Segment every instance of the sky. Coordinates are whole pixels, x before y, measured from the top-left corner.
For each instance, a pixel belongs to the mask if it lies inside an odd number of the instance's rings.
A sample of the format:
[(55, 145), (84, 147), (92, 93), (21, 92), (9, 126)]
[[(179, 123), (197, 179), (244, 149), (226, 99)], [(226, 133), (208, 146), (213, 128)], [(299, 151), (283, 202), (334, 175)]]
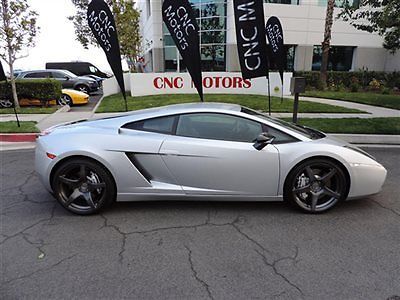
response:
[[(27, 50), (28, 57), (15, 61), (14, 69), (30, 70), (39, 69), (44, 69), (46, 62), (69, 61), (86, 61), (92, 63), (103, 71), (110, 72), (111, 69), (108, 64), (104, 53), (100, 48), (90, 47), (89, 50), (84, 49), (83, 47), (76, 39), (72, 22), (67, 19), (67, 17), (73, 15), (75, 11), (74, 6), (70, 0), (29, 0), (32, 9), (36, 10), (38, 14), (38, 24), (41, 28), (36, 40), (36, 46)], [(3, 61), (3, 66), (7, 72), (8, 68)]]

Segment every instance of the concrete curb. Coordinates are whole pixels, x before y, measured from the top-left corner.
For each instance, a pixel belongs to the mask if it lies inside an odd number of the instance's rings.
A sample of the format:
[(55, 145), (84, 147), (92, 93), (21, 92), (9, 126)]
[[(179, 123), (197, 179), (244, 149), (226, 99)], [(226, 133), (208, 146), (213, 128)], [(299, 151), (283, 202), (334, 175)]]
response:
[(97, 103), (91, 112), (91, 114), (90, 118), (93, 118), (95, 114), (97, 109), (100, 105), (102, 101), (105, 97), (104, 94), (98, 101)]
[(327, 135), (332, 136), (343, 140), (348, 142), (352, 144), (374, 144), (379, 145), (377, 144), (388, 145), (400, 145), (400, 135), (384, 135), (362, 134), (329, 134)]
[(38, 134), (36, 133), (22, 133), (20, 134), (16, 133), (12, 133), (10, 134), (0, 134), (0, 141), (3, 142), (10, 142), (14, 143), (27, 142), (35, 142)]

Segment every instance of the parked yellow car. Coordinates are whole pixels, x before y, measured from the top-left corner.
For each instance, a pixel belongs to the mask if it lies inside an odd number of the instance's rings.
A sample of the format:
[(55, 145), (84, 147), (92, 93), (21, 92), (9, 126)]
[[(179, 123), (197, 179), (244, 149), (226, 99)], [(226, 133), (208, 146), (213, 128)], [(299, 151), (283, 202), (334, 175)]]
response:
[(70, 89), (62, 89), (62, 94), (61, 98), (57, 101), (59, 105), (63, 106), (64, 105), (78, 105), (87, 104), (89, 101), (89, 95), (85, 93), (78, 91)]

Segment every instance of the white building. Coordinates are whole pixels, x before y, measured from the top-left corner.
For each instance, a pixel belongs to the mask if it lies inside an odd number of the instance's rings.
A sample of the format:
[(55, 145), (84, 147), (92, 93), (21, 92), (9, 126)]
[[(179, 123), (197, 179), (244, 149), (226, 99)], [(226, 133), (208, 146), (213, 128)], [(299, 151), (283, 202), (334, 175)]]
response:
[[(287, 71), (319, 70), (321, 59), (321, 50), (320, 46), (323, 39), (327, 0), (266, 0), (264, 6), (264, 12), (266, 19), (274, 14), (281, 20), (284, 32), (284, 39), (287, 46)], [(202, 62), (204, 71), (236, 72), (240, 70), (237, 52), (233, 7), (233, 0), (190, 0), (195, 9), (201, 32), (200, 40), (201, 44)], [(330, 69), (343, 71), (365, 69), (377, 71), (400, 71), (400, 53), (392, 55), (382, 47), (383, 39), (379, 35), (357, 30), (347, 23), (335, 18), (332, 33), (330, 63)], [(149, 71), (158, 72), (170, 72), (183, 71), (185, 68), (182, 61), (178, 59), (179, 55), (170, 35), (163, 24), (161, 10), (162, 0), (139, 0), (138, 7), (141, 12), (141, 31), (143, 38), (143, 50), (145, 54), (145, 58), (149, 63), (147, 67)], [(335, 8), (335, 15), (339, 12), (341, 8)], [(354, 0), (354, 5), (358, 5), (358, 0)], [(336, 0), (337, 5), (340, 0)]]

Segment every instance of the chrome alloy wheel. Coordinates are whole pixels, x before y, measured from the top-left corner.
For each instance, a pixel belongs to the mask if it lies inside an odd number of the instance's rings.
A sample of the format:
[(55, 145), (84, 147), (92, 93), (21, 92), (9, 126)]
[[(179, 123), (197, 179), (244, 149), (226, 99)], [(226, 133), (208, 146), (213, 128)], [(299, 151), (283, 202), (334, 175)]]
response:
[(62, 94), (62, 95), (58, 101), (58, 104), (61, 106), (69, 105), (70, 107), (72, 104), (72, 100), (70, 96), (65, 94)]
[(292, 198), (297, 205), (304, 210), (310, 212), (322, 212), (331, 208), (340, 200), (346, 196), (347, 189), (346, 178), (342, 170), (335, 164), (329, 161), (321, 160), (304, 164), (297, 169), (292, 180)]
[(111, 203), (115, 198), (116, 191), (114, 183), (110, 174), (100, 165), (87, 159), (78, 159), (76, 160), (68, 161), (61, 165), (54, 174), (52, 187), (58, 201), (68, 210), (74, 213), (85, 215), (95, 213)]

